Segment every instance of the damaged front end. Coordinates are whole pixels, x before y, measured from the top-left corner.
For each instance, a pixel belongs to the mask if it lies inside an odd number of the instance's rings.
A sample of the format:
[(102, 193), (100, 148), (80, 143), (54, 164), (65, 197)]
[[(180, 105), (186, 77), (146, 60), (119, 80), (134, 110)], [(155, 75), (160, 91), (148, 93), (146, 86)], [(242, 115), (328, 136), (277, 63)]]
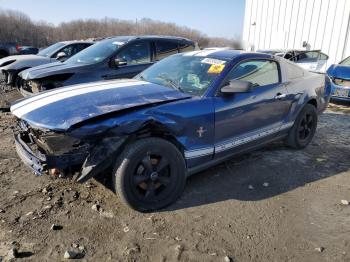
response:
[(17, 153), (25, 164), (37, 175), (47, 174), (68, 176), (79, 172), (77, 180), (83, 182), (99, 173), (109, 166), (111, 157), (122, 144), (125, 139), (115, 138), (105, 138), (98, 142), (95, 140), (84, 141), (64, 133), (41, 129), (33, 128), (24, 121), (20, 119), (19, 124), (19, 129), (15, 134), (15, 141)]
[(64, 86), (64, 81), (65, 81), (73, 75), (71, 74), (59, 74), (61, 75), (56, 75), (45, 78), (37, 79), (31, 79), (31, 80), (20, 77), (19, 78), (16, 84), (21, 93), (24, 97), (28, 97), (36, 94), (40, 92), (57, 88)]

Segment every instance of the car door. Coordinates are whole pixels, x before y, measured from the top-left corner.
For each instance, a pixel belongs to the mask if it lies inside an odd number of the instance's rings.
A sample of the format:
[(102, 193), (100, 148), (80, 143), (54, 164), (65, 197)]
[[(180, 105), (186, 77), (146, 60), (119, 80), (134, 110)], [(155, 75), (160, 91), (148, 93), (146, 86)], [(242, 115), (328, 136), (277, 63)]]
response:
[(152, 51), (150, 41), (144, 40), (132, 42), (128, 44), (121, 48), (121, 50), (111, 59), (117, 59), (121, 61), (125, 62), (125, 65), (114, 66), (113, 63), (109, 63), (106, 73), (101, 76), (105, 79), (131, 78), (147, 68), (152, 64)]
[(275, 135), (281, 127), (284, 119), (288, 114), (291, 101), (287, 101), (287, 91), (285, 86), (281, 80), (281, 70), (278, 62), (273, 60), (259, 59), (252, 59), (243, 61), (233, 68), (221, 85), (227, 84), (229, 80), (237, 80), (248, 81), (252, 83), (254, 87), (252, 91), (244, 93), (237, 93), (229, 95), (218, 94), (214, 99), (215, 103), (215, 157), (219, 157), (226, 153), (251, 144), (258, 140), (268, 138)]

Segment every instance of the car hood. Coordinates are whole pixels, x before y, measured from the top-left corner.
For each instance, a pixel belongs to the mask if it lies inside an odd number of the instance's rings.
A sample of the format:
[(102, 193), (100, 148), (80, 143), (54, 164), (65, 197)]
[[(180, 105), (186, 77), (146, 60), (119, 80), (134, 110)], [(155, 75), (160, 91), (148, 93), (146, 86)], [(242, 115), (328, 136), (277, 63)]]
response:
[(0, 59), (0, 67), (2, 70), (19, 69), (26, 67), (33, 67), (44, 64), (49, 63), (52, 61), (50, 58), (36, 55), (18, 55), (14, 56), (10, 56), (2, 59)]
[(24, 120), (34, 127), (42, 128), (59, 131), (65, 131), (74, 125), (90, 119), (110, 113), (133, 108), (140, 106), (151, 105), (157, 103), (173, 101), (190, 97), (190, 96), (171, 88), (147, 82), (131, 79), (127, 80), (122, 80), (104, 81), (87, 84), (69, 86), (41, 93), (35, 96), (17, 102), (11, 106), (11, 112), (19, 118)]
[(327, 71), (328, 74), (332, 77), (343, 79), (350, 80), (350, 66), (342, 65), (332, 65)]
[(70, 64), (58, 62), (54, 63), (47, 64), (23, 71), (20, 75), (22, 78), (26, 80), (37, 79), (54, 75), (68, 73), (72, 72), (76, 72), (77, 68), (85, 67), (88, 65), (82, 64)]

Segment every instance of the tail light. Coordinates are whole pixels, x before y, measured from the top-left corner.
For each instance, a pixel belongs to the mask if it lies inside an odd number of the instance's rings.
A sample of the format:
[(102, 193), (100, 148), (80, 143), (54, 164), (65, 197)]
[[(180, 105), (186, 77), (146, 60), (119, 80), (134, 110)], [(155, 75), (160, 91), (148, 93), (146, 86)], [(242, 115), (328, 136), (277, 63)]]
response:
[(17, 44), (16, 46), (16, 50), (19, 52), (21, 50), (21, 46)]

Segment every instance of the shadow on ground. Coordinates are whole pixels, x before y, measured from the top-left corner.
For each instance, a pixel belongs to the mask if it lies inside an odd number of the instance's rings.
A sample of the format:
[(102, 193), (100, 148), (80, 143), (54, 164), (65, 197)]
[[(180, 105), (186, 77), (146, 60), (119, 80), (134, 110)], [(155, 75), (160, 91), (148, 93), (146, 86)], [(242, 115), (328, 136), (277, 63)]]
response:
[[(306, 149), (296, 150), (285, 147), (282, 142), (274, 143), (256, 151), (237, 157), (190, 177), (187, 181), (184, 195), (175, 203), (162, 211), (175, 210), (204, 205), (234, 199), (242, 201), (257, 201), (276, 196), (325, 178), (350, 170), (350, 116), (336, 113), (324, 113), (320, 118), (316, 135), (313, 141)], [(96, 178), (101, 183), (112, 191), (111, 175)], [(254, 189), (249, 189), (250, 185)]]

